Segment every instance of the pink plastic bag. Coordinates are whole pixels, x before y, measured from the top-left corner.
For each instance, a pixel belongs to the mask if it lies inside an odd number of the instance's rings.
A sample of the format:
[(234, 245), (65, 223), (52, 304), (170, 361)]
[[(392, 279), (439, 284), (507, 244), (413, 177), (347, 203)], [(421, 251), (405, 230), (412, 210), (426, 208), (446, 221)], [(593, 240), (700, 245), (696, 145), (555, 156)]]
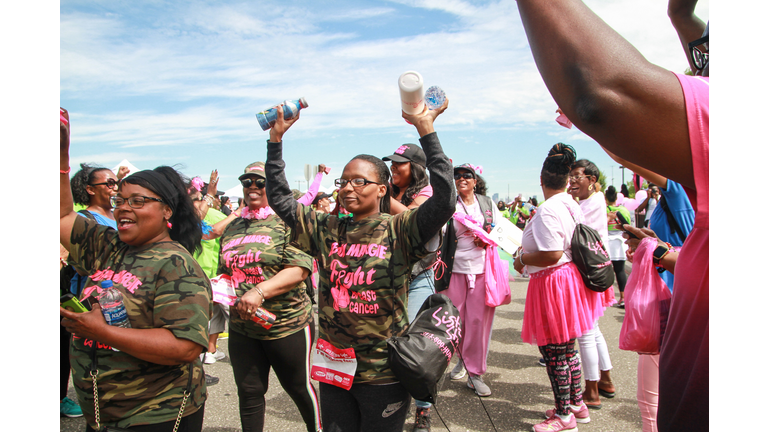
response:
[(653, 253), (658, 241), (654, 238), (646, 238), (639, 244), (634, 256), (632, 270), (625, 288), (625, 315), (620, 334), (619, 348), (623, 350), (635, 351), (641, 354), (655, 354), (659, 353), (668, 314), (669, 306), (672, 296), (667, 286), (660, 277), (652, 261)]
[(509, 286), (509, 262), (500, 258), (497, 247), (491, 246), (486, 248), (485, 269), (486, 298), (485, 302), (488, 307), (496, 307), (511, 303), (511, 292)]

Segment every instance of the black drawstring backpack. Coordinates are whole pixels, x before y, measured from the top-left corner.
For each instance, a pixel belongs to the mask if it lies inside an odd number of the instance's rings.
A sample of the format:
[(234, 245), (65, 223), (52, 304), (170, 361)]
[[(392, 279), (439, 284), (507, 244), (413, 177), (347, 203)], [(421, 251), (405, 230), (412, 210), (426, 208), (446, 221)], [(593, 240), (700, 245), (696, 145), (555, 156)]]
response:
[(571, 241), (571, 257), (579, 272), (586, 287), (593, 291), (601, 293), (605, 291), (612, 286), (615, 281), (615, 275), (609, 255), (598, 232), (592, 228), (584, 224), (576, 222), (570, 207), (566, 206), (576, 225)]
[(402, 336), (390, 338), (387, 342), (390, 368), (401, 383), (415, 399), (435, 404), (439, 387), (449, 363), (461, 340), (461, 323), (458, 310), (445, 294), (432, 294), (423, 303), (417, 315)]

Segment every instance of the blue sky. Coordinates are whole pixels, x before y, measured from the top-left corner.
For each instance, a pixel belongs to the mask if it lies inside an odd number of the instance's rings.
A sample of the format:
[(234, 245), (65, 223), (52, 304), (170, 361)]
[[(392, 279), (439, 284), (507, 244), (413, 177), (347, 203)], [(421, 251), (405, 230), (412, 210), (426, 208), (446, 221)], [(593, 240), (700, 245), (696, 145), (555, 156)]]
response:
[[(303, 165), (323, 163), (333, 168), (321, 186), (329, 189), (347, 161), (361, 152), (386, 157), (402, 143), (419, 141), (415, 129), (401, 119), (397, 78), (408, 69), (421, 72), (426, 84), (444, 88), (451, 105), (434, 125), (446, 152), (456, 164), (467, 162), (483, 166), (490, 195), (541, 195), (538, 176), (545, 154), (556, 141), (574, 145), (580, 158), (592, 159), (616, 186), (621, 183), (621, 171), (591, 138), (577, 130), (560, 127), (555, 121), (557, 108), (536, 69), (514, 0), (493, 1), (302, 1), (84, 2), (64, 0), (60, 9), (60, 104), (72, 113), (72, 167), (83, 161), (111, 167), (126, 158), (140, 169), (179, 164), (182, 172), (207, 178), (214, 167), (220, 171), (219, 190), (233, 188), (247, 163), (265, 159), (268, 134), (260, 129), (254, 113), (284, 100), (305, 97), (310, 105), (284, 138), (286, 169), (291, 187), (305, 189)], [(687, 65), (679, 42), (666, 14), (667, 1), (587, 0), (586, 4), (641, 51), (649, 61), (674, 71), (683, 72)], [(698, 2), (697, 15), (709, 20), (709, 1)]]

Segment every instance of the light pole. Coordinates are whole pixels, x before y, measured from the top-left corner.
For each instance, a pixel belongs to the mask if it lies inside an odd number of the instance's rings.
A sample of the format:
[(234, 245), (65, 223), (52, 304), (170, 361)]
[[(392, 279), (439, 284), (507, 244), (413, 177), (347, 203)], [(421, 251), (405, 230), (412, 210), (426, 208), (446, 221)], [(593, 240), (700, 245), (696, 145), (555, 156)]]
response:
[(625, 184), (624, 170), (627, 168), (623, 166), (619, 166), (619, 170), (620, 168), (622, 171), (622, 185)]

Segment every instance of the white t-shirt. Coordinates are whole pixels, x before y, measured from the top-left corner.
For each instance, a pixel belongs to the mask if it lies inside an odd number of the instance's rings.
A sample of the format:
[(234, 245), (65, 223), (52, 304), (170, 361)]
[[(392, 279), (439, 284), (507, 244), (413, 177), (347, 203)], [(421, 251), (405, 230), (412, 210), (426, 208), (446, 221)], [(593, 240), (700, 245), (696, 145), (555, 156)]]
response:
[[(550, 251), (564, 251), (559, 261), (549, 267), (554, 267), (572, 261), (570, 250), (571, 239), (576, 226), (576, 222), (584, 223), (584, 216), (579, 206), (567, 192), (561, 192), (551, 197), (539, 206), (536, 213), (526, 227), (523, 234), (522, 245), (524, 252)], [(534, 274), (548, 267), (539, 267), (526, 265), (528, 274)]]
[[(485, 271), (485, 249), (477, 247), (474, 243), (475, 235), (461, 223), (453, 221), (454, 226), (457, 238), (457, 246), (453, 264), (452, 272), (460, 274), (483, 274)], [(472, 205), (464, 204), (459, 196), (456, 206), (456, 212), (465, 213), (482, 224), (485, 218), (481, 211), (477, 197)], [(501, 216), (496, 206), (491, 206), (493, 221), (497, 221)]]
[(599, 233), (604, 244), (606, 243), (608, 238), (607, 217), (607, 206), (603, 192), (596, 192), (587, 199), (578, 201), (584, 216), (585, 224), (595, 230)]

